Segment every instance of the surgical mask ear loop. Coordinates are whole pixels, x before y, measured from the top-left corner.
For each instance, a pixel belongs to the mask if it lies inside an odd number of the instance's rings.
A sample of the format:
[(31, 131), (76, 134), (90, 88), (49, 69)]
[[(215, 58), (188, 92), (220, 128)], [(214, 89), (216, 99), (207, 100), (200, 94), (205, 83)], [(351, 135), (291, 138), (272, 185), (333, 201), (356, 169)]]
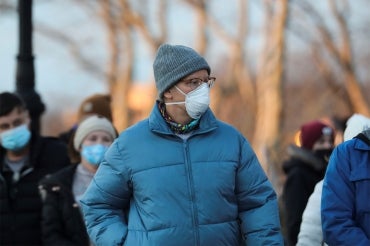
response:
[[(182, 102), (174, 102), (164, 103), (167, 105), (174, 105), (185, 104), (185, 101), (180, 101)], [(185, 96), (186, 99), (187, 94), (186, 94), (180, 89), (175, 85), (174, 87), (182, 94)]]

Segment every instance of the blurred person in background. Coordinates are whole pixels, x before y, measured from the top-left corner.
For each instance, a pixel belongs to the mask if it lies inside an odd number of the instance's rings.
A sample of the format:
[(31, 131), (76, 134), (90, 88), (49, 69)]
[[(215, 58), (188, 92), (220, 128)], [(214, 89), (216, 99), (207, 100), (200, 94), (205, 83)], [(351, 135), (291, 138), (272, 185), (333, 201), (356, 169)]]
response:
[(180, 45), (163, 44), (158, 49), (153, 66), (156, 85), (159, 97), (149, 117), (125, 130), (111, 146), (81, 201), (87, 227), (91, 239), (98, 245), (174, 245), (178, 246), (201, 245), (283, 245), (281, 233), (276, 194), (248, 141), (235, 128), (216, 119), (209, 106), (209, 93), (215, 79), (206, 60), (191, 48)]
[(110, 95), (104, 94), (93, 94), (83, 100), (79, 106), (77, 113), (77, 122), (67, 131), (60, 134), (59, 138), (67, 144), (73, 141), (73, 135), (76, 130), (78, 126), (79, 122), (83, 121), (86, 118), (93, 115), (100, 115), (106, 118), (112, 122), (111, 99)]
[(65, 166), (69, 161), (67, 153), (66, 145), (57, 138), (47, 137), (42, 137), (35, 133), (30, 131), (30, 126), (31, 120), (25, 104), (20, 97), (16, 94), (8, 92), (4, 92), (0, 94), (0, 206), (0, 245), (41, 245), (41, 209), (42, 205), (38, 190), (38, 182), (46, 175), (54, 172)]
[(306, 206), (308, 199), (312, 193), (317, 182), (323, 179), (329, 158), (334, 146), (334, 142), (335, 134), (334, 130), (330, 125), (318, 120), (314, 120), (303, 124), (300, 128), (300, 146), (292, 145), (288, 147), (289, 159), (283, 163), (283, 169), (287, 177), (284, 185), (282, 194), (283, 218), (285, 240), (286, 246), (296, 245), (303, 212)]
[(74, 159), (79, 159), (79, 164), (71, 164), (53, 175), (49, 175), (42, 180), (39, 187), (41, 196), (43, 201), (42, 222), (43, 244), (59, 246), (60, 245), (90, 245), (90, 243), (82, 215), (80, 209), (79, 201), (93, 177), (106, 151), (116, 137), (116, 131), (109, 120), (101, 116), (90, 116), (82, 121), (77, 128), (73, 138), (73, 147)]
[[(347, 137), (357, 136), (340, 144), (335, 148), (331, 156), (324, 180), (322, 189), (321, 206), (321, 215), (324, 240), (328, 245), (347, 245), (366, 246), (370, 245), (370, 204), (369, 200), (370, 196), (370, 131), (369, 124), (364, 125), (367, 119), (362, 116), (358, 115), (353, 119), (349, 119), (355, 121), (357, 117), (357, 128), (352, 128), (345, 131), (344, 136)], [(361, 133), (356, 135), (357, 131), (354, 129), (360, 129), (363, 128)]]
[[(298, 241), (297, 246), (319, 246), (324, 245), (321, 218), (321, 200), (323, 180), (321, 180), (315, 185), (314, 191), (311, 195), (309, 199), (306, 207), (303, 213), (302, 220), (298, 237)], [(358, 114), (353, 114), (348, 120), (344, 132), (344, 141), (350, 140), (365, 129), (370, 129), (370, 119), (362, 115)]]

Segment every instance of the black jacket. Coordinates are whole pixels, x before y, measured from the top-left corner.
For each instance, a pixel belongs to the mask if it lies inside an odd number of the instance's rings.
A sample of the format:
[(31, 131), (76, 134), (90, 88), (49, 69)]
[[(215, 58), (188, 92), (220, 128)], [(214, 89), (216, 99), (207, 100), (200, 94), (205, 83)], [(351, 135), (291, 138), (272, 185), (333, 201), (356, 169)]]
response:
[(324, 178), (327, 164), (324, 160), (317, 157), (310, 151), (293, 145), (288, 147), (288, 152), (291, 158), (283, 163), (283, 169), (286, 174), (286, 181), (283, 188), (282, 199), (283, 211), (284, 215), (283, 222), (285, 234), (286, 246), (296, 245), (303, 212), (306, 206), (308, 199), (312, 193), (317, 182)]
[(86, 229), (79, 206), (75, 200), (72, 191), (73, 180), (77, 165), (71, 165), (52, 175), (46, 177), (41, 181), (39, 186), (41, 195), (43, 198), (42, 227), (43, 241), (44, 245), (66, 246), (67, 245), (89, 246), (89, 240)]
[(69, 164), (69, 159), (67, 153), (66, 145), (57, 139), (37, 136), (33, 135), (30, 145), (30, 154), (29, 165), (22, 168), (19, 178), (13, 177), (13, 173), (4, 163), (6, 150), (0, 146), (0, 245), (41, 245), (41, 201), (38, 189), (38, 182), (46, 175), (54, 172)]

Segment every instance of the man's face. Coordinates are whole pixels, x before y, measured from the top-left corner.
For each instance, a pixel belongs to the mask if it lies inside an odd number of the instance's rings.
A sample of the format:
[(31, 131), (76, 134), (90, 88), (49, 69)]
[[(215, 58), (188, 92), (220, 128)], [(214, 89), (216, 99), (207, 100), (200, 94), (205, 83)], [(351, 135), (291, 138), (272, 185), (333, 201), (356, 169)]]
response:
[(5, 131), (12, 129), (19, 126), (23, 124), (27, 124), (29, 127), (30, 119), (30, 118), (27, 110), (24, 110), (18, 107), (14, 109), (8, 114), (3, 116), (0, 116), (0, 134)]
[[(180, 102), (185, 101), (185, 95), (184, 95), (178, 90), (179, 89), (184, 93), (187, 94), (192, 91), (196, 89), (199, 86), (206, 81), (208, 81), (209, 76), (207, 70), (200, 70), (191, 74), (179, 81), (176, 85), (178, 89), (174, 86), (167, 91), (169, 92), (165, 92), (165, 98), (169, 98), (172, 100), (166, 100), (166, 102)], [(181, 107), (185, 109), (185, 105), (178, 105), (178, 107)], [(171, 94), (166, 94), (166, 93), (170, 93)]]

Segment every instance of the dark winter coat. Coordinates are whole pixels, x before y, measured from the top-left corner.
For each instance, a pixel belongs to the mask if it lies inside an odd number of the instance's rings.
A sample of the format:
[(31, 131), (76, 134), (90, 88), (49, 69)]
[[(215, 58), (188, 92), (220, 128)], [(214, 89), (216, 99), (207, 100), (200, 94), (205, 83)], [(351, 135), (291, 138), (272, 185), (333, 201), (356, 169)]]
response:
[(290, 159), (283, 163), (283, 169), (287, 176), (285, 184), (283, 188), (282, 200), (283, 204), (285, 234), (286, 245), (296, 245), (302, 219), (302, 215), (307, 203), (308, 199), (312, 193), (316, 184), (324, 177), (327, 163), (315, 156), (313, 152), (296, 146), (289, 146), (288, 151), (290, 155)]
[(6, 150), (0, 147), (0, 245), (41, 245), (41, 209), (42, 205), (38, 189), (38, 182), (46, 175), (54, 172), (65, 166), (69, 163), (66, 146), (62, 142), (55, 138), (49, 138), (36, 136), (31, 139), (30, 156), (29, 165), (23, 167), (18, 180), (13, 176), (13, 172), (8, 167), (4, 165), (4, 161)]
[(78, 246), (89, 245), (89, 240), (85, 226), (79, 206), (75, 200), (72, 191), (73, 180), (77, 165), (71, 165), (56, 173), (47, 177), (40, 182), (40, 191), (43, 198), (43, 216), (42, 227), (43, 241), (44, 245), (52, 245), (59, 246), (74, 245)]

